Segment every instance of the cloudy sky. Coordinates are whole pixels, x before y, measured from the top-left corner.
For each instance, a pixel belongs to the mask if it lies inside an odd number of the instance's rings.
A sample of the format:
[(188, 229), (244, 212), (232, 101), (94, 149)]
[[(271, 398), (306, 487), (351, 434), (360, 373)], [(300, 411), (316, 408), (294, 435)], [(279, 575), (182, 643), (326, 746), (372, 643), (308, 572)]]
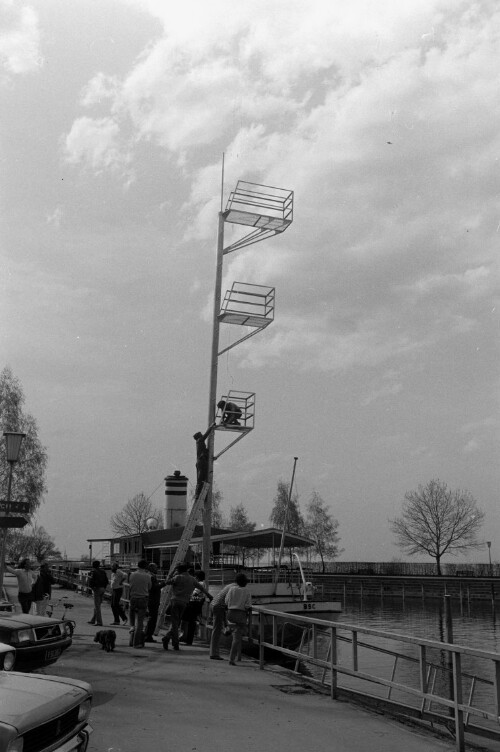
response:
[[(233, 389), (257, 393), (256, 429), (216, 462), (216, 482), (224, 495), (224, 510), (243, 502), (254, 522), (267, 526), (278, 479), (288, 481), (297, 455), (296, 485), (303, 508), (312, 490), (320, 493), (339, 522), (345, 560), (388, 560), (401, 555), (393, 543), (387, 521), (399, 513), (405, 492), (434, 478), (470, 491), (486, 514), (485, 539), (492, 540), (492, 557), (500, 561), (499, 476), (499, 332), (500, 13), (497, 2), (449, 0), (249, 0), (245, 2), (140, 0), (0, 0), (1, 288), (1, 366), (9, 365), (24, 387), (27, 411), (35, 416), (49, 455), (48, 492), (38, 519), (70, 557), (87, 552), (86, 538), (109, 535), (109, 517), (140, 491), (162, 506), (164, 477), (177, 469), (195, 480), (194, 431), (206, 429), (218, 212), (221, 194), (221, 160), (225, 153), (224, 203), (239, 179), (294, 190), (294, 222), (285, 233), (225, 257), (223, 292), (235, 281), (276, 286), (276, 318), (270, 327), (220, 358), (218, 393)], [(487, 560), (486, 546), (471, 558)], [(227, 225), (228, 243), (238, 231)], [(223, 344), (235, 333), (222, 331)]]

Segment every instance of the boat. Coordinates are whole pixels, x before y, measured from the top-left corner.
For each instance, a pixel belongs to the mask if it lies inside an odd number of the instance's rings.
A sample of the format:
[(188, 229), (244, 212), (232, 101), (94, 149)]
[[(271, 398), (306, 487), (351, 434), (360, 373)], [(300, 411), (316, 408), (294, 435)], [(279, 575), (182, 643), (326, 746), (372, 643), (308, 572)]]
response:
[(313, 584), (306, 580), (302, 564), (297, 553), (293, 552), (293, 556), (297, 561), (301, 580), (297, 582), (296, 574), (297, 570), (292, 570), (290, 575), (288, 569), (283, 572), (288, 581), (280, 581), (280, 570), (276, 575), (277, 581), (270, 583), (250, 581), (248, 587), (252, 595), (252, 602), (254, 606), (262, 606), (282, 613), (308, 615), (312, 617), (328, 614), (338, 613), (343, 609), (340, 602), (325, 598), (317, 594)]

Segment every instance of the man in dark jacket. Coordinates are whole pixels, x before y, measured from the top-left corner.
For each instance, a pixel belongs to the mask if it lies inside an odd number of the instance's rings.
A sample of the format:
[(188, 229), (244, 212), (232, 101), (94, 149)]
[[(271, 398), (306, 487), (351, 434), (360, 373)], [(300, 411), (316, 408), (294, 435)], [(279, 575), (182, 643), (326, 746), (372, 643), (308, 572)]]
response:
[(212, 424), (203, 435), (201, 432), (195, 433), (193, 437), (196, 442), (196, 460), (197, 482), (195, 493), (195, 498), (197, 498), (201, 492), (204, 482), (208, 481), (209, 452), (205, 442), (214, 428), (215, 424)]
[(179, 650), (179, 627), (181, 623), (183, 613), (190, 599), (193, 592), (197, 587), (211, 601), (212, 597), (206, 588), (194, 577), (188, 573), (188, 565), (184, 563), (177, 565), (176, 574), (166, 580), (166, 585), (172, 585), (172, 596), (170, 604), (170, 609), (171, 625), (163, 639), (163, 646), (166, 650), (171, 639), (174, 650)]
[(161, 596), (161, 589), (162, 587), (157, 577), (158, 568), (156, 564), (152, 562), (148, 565), (148, 570), (151, 576), (151, 588), (149, 592), (148, 603), (148, 612), (149, 616), (146, 628), (145, 637), (145, 642), (156, 642), (153, 636), (155, 630), (160, 602)]
[(45, 616), (47, 605), (50, 599), (52, 590), (52, 585), (56, 582), (50, 571), (48, 564), (45, 562), (40, 565), (40, 568), (38, 578), (33, 586), (32, 591), (33, 596), (36, 606), (38, 615)]
[(108, 578), (105, 571), (101, 568), (99, 560), (92, 562), (92, 570), (90, 575), (88, 585), (92, 589), (94, 600), (94, 611), (92, 619), (87, 623), (99, 626), (103, 625), (102, 619), (101, 606), (106, 588), (108, 584)]

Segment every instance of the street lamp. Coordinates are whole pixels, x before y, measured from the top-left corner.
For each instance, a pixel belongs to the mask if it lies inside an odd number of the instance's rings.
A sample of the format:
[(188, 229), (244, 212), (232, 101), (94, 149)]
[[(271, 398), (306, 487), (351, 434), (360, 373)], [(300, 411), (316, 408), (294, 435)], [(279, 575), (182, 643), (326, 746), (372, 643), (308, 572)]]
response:
[(490, 577), (494, 576), (493, 575), (493, 572), (491, 556), (491, 541), (486, 541), (487, 547), (488, 545), (489, 563), (489, 567)]
[[(25, 433), (17, 432), (12, 432), (6, 431), (4, 434), (6, 445), (6, 458), (9, 465), (9, 473), (7, 494), (5, 510), (5, 516), (8, 517), (10, 512), (11, 492), (13, 472), (13, 467), (18, 461), (22, 442), (26, 435)], [(3, 598), (3, 582), (5, 563), (5, 554), (6, 542), (8, 527), (3, 527), (2, 532), (0, 559), (0, 598)]]

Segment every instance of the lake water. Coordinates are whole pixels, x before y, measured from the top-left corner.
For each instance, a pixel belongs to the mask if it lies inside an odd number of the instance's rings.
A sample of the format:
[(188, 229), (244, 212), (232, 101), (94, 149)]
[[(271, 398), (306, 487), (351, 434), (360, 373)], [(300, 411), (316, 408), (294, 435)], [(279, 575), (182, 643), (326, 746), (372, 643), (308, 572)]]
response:
[[(445, 637), (444, 618), (444, 600), (440, 599), (422, 601), (418, 599), (365, 599), (354, 598), (346, 600), (342, 612), (334, 617), (336, 621), (406, 634), (429, 639), (444, 641)], [(462, 603), (458, 600), (451, 599), (454, 643), (500, 653), (500, 611), (494, 612), (490, 603), (474, 601)]]
[[(422, 601), (397, 598), (352, 598), (346, 600), (342, 612), (331, 616), (332, 621), (443, 642), (446, 636), (444, 599)], [(496, 614), (489, 602), (461, 602), (457, 599), (451, 602), (453, 633), (453, 642), (458, 645), (500, 653), (500, 612)], [(464, 677), (464, 692), (466, 697), (473, 677), (480, 677), (490, 682), (494, 680), (493, 663), (474, 656), (463, 656), (462, 671), (470, 677)], [(360, 651), (360, 668), (388, 679), (393, 666), (393, 658), (371, 650)], [(381, 648), (393, 650), (404, 655), (416, 657), (417, 651), (413, 646), (402, 643), (392, 642), (360, 634), (359, 640)], [(418, 664), (406, 660), (398, 664), (395, 680), (408, 685), (419, 686)], [(438, 684), (449, 681), (447, 673), (447, 652), (439, 650), (428, 650), (427, 660), (438, 667), (436, 676)], [(493, 711), (493, 685), (479, 682), (473, 696), (481, 707)], [(350, 645), (340, 643), (339, 651), (340, 662), (349, 665)], [(340, 683), (349, 686), (352, 682), (344, 677)], [(325, 652), (328, 645), (325, 634), (324, 643)]]

